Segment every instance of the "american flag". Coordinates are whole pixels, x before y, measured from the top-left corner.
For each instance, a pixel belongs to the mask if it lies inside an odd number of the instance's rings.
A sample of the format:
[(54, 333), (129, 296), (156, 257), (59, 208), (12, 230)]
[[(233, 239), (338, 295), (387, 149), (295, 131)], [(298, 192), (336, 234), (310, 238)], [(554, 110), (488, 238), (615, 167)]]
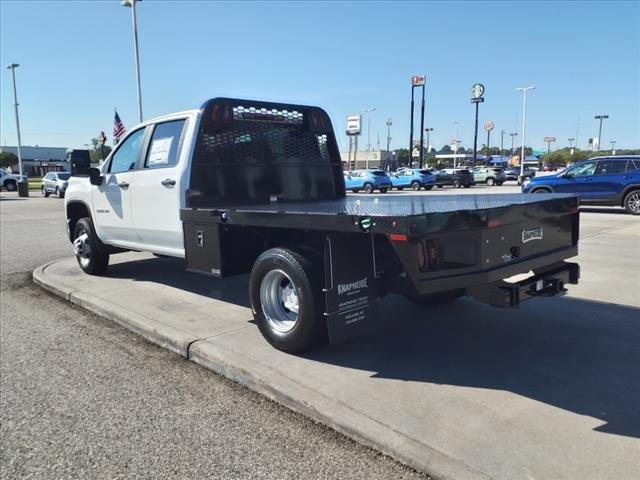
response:
[(126, 132), (126, 130), (116, 110), (115, 112), (113, 134), (113, 135), (117, 143), (119, 141)]

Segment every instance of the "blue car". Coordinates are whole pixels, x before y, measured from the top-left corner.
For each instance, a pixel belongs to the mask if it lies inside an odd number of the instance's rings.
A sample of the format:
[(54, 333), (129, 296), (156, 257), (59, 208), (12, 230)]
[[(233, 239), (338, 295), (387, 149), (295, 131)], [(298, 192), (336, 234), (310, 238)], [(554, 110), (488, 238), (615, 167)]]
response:
[(553, 175), (537, 176), (523, 183), (522, 193), (575, 193), (579, 195), (581, 205), (623, 206), (629, 214), (640, 215), (640, 156), (609, 156), (595, 158), (579, 162), (563, 171)]
[(402, 190), (405, 188), (410, 188), (415, 191), (417, 191), (424, 187), (427, 190), (431, 190), (436, 183), (436, 178), (429, 170), (407, 169), (403, 169), (390, 174), (391, 183), (395, 189)]
[(373, 193), (376, 189), (385, 194), (392, 186), (389, 176), (383, 170), (355, 170), (357, 171), (345, 172), (344, 173), (345, 188), (356, 193), (362, 190), (366, 193)]

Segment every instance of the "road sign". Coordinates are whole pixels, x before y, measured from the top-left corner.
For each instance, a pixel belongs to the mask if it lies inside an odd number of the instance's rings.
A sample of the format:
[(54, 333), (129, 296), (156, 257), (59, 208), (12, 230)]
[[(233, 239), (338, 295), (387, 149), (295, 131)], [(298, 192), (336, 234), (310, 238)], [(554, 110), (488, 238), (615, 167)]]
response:
[(426, 81), (426, 77), (423, 75), (415, 75), (411, 77), (411, 80), (412, 86), (422, 86), (424, 85)]
[(490, 120), (488, 120), (484, 122), (484, 128), (486, 131), (490, 131), (493, 130), (494, 126), (494, 123)]
[(556, 141), (556, 137), (553, 137), (547, 136), (545, 137), (544, 138), (544, 142), (554, 142)]
[(348, 115), (347, 118), (347, 135), (360, 135), (361, 131), (361, 115)]
[(415, 157), (413, 158), (419, 157), (419, 150), (416, 148), (415, 147), (412, 151), (412, 157)]

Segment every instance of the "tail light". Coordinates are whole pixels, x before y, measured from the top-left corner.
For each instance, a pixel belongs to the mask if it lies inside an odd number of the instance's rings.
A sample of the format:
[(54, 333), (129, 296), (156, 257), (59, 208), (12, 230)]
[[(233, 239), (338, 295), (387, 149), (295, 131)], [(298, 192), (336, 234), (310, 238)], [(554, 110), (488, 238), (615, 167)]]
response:
[(433, 240), (428, 240), (426, 243), (427, 256), (429, 269), (433, 269), (437, 268), (438, 264), (438, 252), (436, 242)]

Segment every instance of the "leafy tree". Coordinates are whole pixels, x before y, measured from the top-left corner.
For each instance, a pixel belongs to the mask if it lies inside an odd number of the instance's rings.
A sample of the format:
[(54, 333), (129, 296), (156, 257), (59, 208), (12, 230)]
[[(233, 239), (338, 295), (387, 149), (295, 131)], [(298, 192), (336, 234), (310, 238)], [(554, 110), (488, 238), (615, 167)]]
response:
[[(101, 145), (98, 138), (90, 138), (90, 148), (89, 152), (91, 161), (93, 163), (97, 163), (99, 162), (108, 156), (112, 149), (113, 148), (105, 144), (104, 146)], [(102, 156), (104, 151), (104, 157)]]
[(452, 150), (450, 146), (449, 145), (445, 145), (440, 149), (439, 153), (447, 154), (448, 153), (452, 153)]
[(408, 165), (409, 163), (409, 153), (408, 149), (404, 148), (399, 148), (394, 151), (395, 153), (395, 157), (399, 165)]
[(19, 161), (17, 156), (14, 154), (10, 152), (1, 152), (0, 155), (0, 167), (4, 168), (11, 167), (18, 164)]

